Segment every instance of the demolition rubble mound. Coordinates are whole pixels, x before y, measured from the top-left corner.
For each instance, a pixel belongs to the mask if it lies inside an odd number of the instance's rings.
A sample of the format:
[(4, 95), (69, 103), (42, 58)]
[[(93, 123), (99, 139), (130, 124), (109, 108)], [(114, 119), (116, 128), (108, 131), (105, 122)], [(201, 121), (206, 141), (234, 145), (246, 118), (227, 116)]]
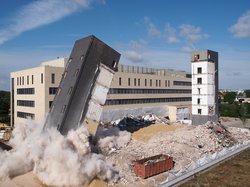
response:
[[(246, 141), (250, 140), (250, 131), (237, 128), (227, 128), (223, 125), (212, 123), (207, 123), (207, 124), (198, 126), (186, 125), (187, 126), (179, 125), (166, 125), (154, 124), (140, 129), (133, 133), (132, 134), (132, 139), (128, 143), (118, 149), (109, 149), (110, 151), (105, 150), (103, 153), (106, 159), (114, 164), (115, 170), (119, 171), (120, 177), (119, 183), (123, 185), (134, 186), (144, 186), (142, 185), (154, 186), (167, 179), (167, 172), (147, 179), (137, 178), (133, 171), (133, 161), (144, 158), (160, 154), (166, 154), (172, 156), (174, 159), (175, 165), (174, 170), (179, 170), (196, 160), (207, 154), (211, 154), (219, 151), (226, 147), (230, 147), (236, 144), (241, 144)], [(145, 136), (140, 136), (137, 134), (142, 134)], [(160, 129), (158, 131), (154, 129)]]

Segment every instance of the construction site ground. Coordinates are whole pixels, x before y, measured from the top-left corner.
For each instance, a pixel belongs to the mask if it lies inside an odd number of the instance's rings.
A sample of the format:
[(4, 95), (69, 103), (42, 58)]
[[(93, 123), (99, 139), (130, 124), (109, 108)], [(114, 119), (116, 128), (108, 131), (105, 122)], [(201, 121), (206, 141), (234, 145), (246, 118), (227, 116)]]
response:
[[(140, 129), (131, 134), (131, 140), (125, 144), (119, 147), (115, 146), (105, 147), (101, 151), (107, 161), (113, 163), (114, 169), (118, 171), (120, 176), (120, 179), (117, 184), (112, 184), (112, 186), (157, 186), (166, 180), (168, 176), (168, 171), (146, 179), (142, 179), (136, 176), (133, 171), (133, 161), (136, 160), (159, 154), (168, 154), (174, 158), (175, 163), (174, 170), (176, 171), (207, 154), (213, 153), (221, 150), (225, 147), (229, 147), (236, 144), (241, 143), (250, 139), (250, 132), (242, 132), (239, 128), (229, 127), (225, 133), (225, 134), (216, 132), (211, 126), (207, 125), (197, 126), (177, 124), (154, 124)], [(30, 172), (23, 175), (15, 177), (5, 182), (0, 182), (0, 187), (17, 187), (24, 186), (45, 187), (32, 172)], [(107, 186), (108, 184), (99, 180), (94, 180), (89, 186), (94, 187), (94, 186), (98, 187)], [(222, 124), (226, 125), (235, 122), (231, 119), (222, 120)], [(123, 137), (115, 137), (116, 135), (109, 134), (109, 136), (114, 136), (119, 142), (118, 138), (123, 139)]]
[(181, 187), (187, 187), (206, 186), (223, 186), (240, 187), (238, 186), (245, 187), (250, 186), (249, 174), (250, 172), (250, 149), (247, 149), (236, 156), (218, 165), (203, 173), (195, 175), (193, 178), (186, 182), (178, 186)]

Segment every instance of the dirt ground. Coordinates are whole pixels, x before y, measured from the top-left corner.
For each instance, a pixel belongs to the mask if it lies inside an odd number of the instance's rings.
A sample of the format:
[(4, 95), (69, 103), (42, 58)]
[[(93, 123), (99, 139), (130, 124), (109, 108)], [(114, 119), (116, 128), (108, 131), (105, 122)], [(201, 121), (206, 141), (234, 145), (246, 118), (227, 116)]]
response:
[(220, 120), (222, 124), (227, 126), (230, 127), (246, 128), (250, 128), (250, 119), (247, 119), (244, 124), (239, 118), (227, 117), (220, 117)]

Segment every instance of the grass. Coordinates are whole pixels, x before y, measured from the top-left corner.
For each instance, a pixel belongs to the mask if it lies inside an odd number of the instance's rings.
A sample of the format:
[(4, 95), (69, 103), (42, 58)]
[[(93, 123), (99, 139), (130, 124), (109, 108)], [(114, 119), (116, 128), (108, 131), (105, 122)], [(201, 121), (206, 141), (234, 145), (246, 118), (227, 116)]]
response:
[(194, 176), (193, 178), (185, 183), (180, 185), (180, 187), (206, 187), (204, 186), (213, 187), (249, 187), (250, 185), (250, 149), (247, 149), (235, 157), (220, 164), (220, 165), (216, 166), (205, 172)]

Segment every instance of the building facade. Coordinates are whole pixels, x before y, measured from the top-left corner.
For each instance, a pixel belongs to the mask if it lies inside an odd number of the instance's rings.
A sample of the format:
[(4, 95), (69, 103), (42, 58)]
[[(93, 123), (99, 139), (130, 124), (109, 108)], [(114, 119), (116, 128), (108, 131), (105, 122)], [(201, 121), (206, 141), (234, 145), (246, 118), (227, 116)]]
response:
[(66, 58), (62, 58), (54, 60), (43, 63), (38, 67), (11, 73), (10, 85), (11, 93), (11, 125), (12, 125), (26, 121), (26, 118), (30, 118), (34, 119), (39, 122), (42, 122), (44, 119), (46, 114), (48, 113), (58, 86), (61, 80), (62, 75), (64, 71), (65, 64), (67, 60)]
[(218, 52), (213, 51), (209, 50), (203, 51), (196, 51), (192, 52), (192, 58), (191, 62), (192, 66), (192, 124), (197, 125), (206, 123), (207, 121), (211, 121), (216, 122), (218, 119)]
[[(191, 107), (191, 74), (183, 71), (178, 71), (162, 69), (157, 69), (134, 66), (118, 65), (118, 71), (114, 75), (104, 108), (104, 111), (137, 109), (146, 107), (173, 106), (178, 107), (178, 111), (185, 111), (185, 118), (189, 118), (189, 112), (185, 109)], [(12, 105), (11, 109), (12, 119), (12, 124), (22, 122), (25, 118), (30, 117), (40, 122), (44, 120), (45, 115), (48, 113), (61, 78), (64, 71), (65, 63), (68, 60), (64, 58), (44, 63), (39, 67), (11, 73), (11, 89)]]

